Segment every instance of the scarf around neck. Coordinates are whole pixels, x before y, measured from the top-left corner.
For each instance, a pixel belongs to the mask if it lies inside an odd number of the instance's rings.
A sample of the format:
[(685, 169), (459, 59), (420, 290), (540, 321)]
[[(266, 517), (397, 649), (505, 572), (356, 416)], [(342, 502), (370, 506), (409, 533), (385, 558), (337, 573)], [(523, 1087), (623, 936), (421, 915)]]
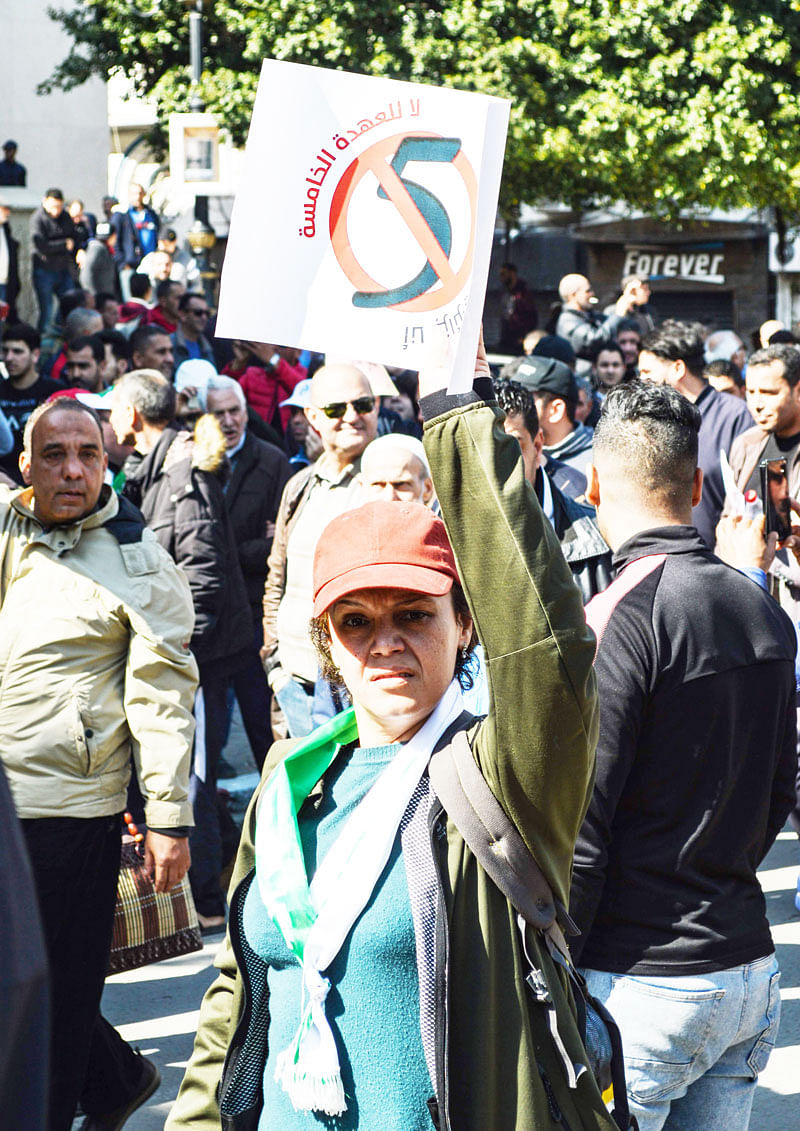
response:
[(343, 746), (358, 740), (354, 708), (343, 712), (312, 733), (278, 765), (264, 787), (258, 803), (255, 840), (256, 880), (262, 901), (284, 941), (303, 969), (303, 998), (299, 1027), (291, 1043), (277, 1058), (276, 1079), (289, 1096), (296, 1110), (317, 1110), (329, 1115), (342, 1115), (346, 1105), (335, 1038), (324, 1012), (330, 983), (321, 972), (329, 967), (369, 900), (389, 858), (400, 822), (439, 738), (464, 710), (460, 687), (454, 679), (421, 729), (403, 746), (356, 807), (308, 884), (297, 816), (301, 806)]

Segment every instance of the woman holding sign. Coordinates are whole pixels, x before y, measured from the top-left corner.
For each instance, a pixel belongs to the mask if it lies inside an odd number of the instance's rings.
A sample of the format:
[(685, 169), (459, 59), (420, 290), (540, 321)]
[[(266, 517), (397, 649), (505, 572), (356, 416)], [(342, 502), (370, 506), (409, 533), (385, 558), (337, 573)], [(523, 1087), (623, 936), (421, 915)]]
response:
[[(249, 809), (232, 886), (228, 943), (217, 961), (221, 974), (205, 996), (195, 1049), (167, 1129), (363, 1129), (367, 1131), (529, 1131), (557, 1126), (598, 1131), (614, 1127), (586, 1063), (560, 958), (543, 932), (526, 927), (480, 863), (431, 784), (440, 751), (465, 750), (473, 772), (484, 778), (540, 866), (556, 900), (566, 905), (573, 847), (591, 784), (596, 723), (592, 665), (594, 646), (570, 572), (524, 474), (518, 445), (503, 432), (481, 350), (474, 392), (450, 398), (436, 388), (424, 396), (425, 442), (445, 524), (419, 504), (374, 502), (333, 520), (320, 538), (315, 559), (313, 632), (325, 674), (346, 684), (355, 705), (305, 739), (275, 744)], [(464, 714), (459, 682), (465, 680), (477, 629), (486, 657), (492, 709), (482, 721)]]

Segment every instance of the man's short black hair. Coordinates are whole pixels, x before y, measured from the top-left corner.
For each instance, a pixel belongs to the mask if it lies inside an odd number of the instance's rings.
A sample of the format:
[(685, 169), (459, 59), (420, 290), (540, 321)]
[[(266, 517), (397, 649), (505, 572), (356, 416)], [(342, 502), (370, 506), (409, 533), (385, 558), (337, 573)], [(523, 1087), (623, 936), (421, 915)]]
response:
[(26, 323), (19, 322), (15, 324), (7, 324), (4, 328), (2, 334), (2, 342), (17, 341), (23, 341), (31, 351), (40, 349), (41, 345), (41, 337), (37, 330), (32, 326)]
[(131, 345), (129, 339), (119, 331), (112, 329), (108, 329), (104, 328), (95, 335), (105, 345), (110, 345), (115, 358), (130, 361), (131, 359)]
[(769, 338), (768, 345), (781, 344), (797, 343), (797, 339), (791, 331), (785, 329), (781, 329), (774, 332)]
[(167, 279), (158, 282), (155, 292), (157, 302), (160, 302), (164, 298), (168, 297), (172, 289), (173, 288), (182, 285), (175, 280)]
[(544, 390), (540, 390), (537, 394), (541, 400), (543, 408), (550, 404), (554, 399), (562, 399), (565, 407), (565, 415), (571, 424), (576, 424), (576, 411), (578, 407), (578, 402), (569, 399), (559, 398), (557, 394)]
[(65, 345), (67, 352), (76, 352), (87, 347), (91, 349), (95, 362), (102, 363), (105, 359), (105, 350), (104, 343), (96, 333), (92, 335), (82, 335), (78, 336)]
[(59, 300), (59, 313), (62, 324), (73, 310), (82, 307), (90, 308), (86, 306), (86, 297), (89, 292), (79, 288), (66, 292)]
[(205, 299), (203, 295), (192, 291), (186, 291), (181, 297), (179, 301), (179, 310), (182, 312), (188, 308), (189, 303), (195, 300), (201, 301), (205, 303)]
[(782, 362), (784, 369), (782, 376), (790, 387), (796, 386), (800, 380), (800, 350), (793, 346), (784, 344), (775, 344), (754, 352), (748, 360), (748, 370), (755, 366), (769, 364), (775, 361)]
[(50, 187), (45, 191), (44, 196), (45, 199), (50, 198), (59, 200), (63, 202), (64, 198), (62, 190), (56, 187)]
[(150, 324), (139, 328), (131, 335), (130, 339), (131, 355), (137, 352), (141, 353), (147, 348), (148, 344), (154, 337), (159, 336), (170, 337), (169, 333), (162, 327), (155, 324)]
[(666, 499), (672, 505), (684, 506), (690, 497), (697, 463), (699, 430), (702, 417), (695, 405), (670, 386), (653, 384), (635, 379), (609, 390), (594, 432), (593, 454), (600, 463), (604, 452), (623, 464), (627, 478), (638, 487), (643, 497), (654, 495)]
[(616, 341), (610, 341), (606, 340), (599, 343), (591, 350), (591, 364), (596, 364), (599, 354), (605, 352), (615, 352), (621, 357), (624, 363), (624, 355), (622, 349)]
[(493, 385), (496, 399), (499, 406), (506, 416), (521, 415), (526, 429), (533, 439), (539, 433), (540, 423), (532, 391), (513, 379), (499, 377), (493, 381)]
[(100, 312), (105, 304), (110, 301), (117, 303), (118, 299), (116, 295), (110, 292), (100, 292), (95, 294), (94, 298), (95, 300), (95, 308)]
[(135, 272), (130, 277), (129, 282), (129, 286), (131, 297), (135, 299), (143, 299), (151, 289), (152, 285), (149, 278), (145, 273), (139, 272)]
[(617, 336), (623, 332), (635, 332), (640, 339), (642, 336), (641, 325), (633, 318), (626, 317), (621, 319), (617, 326), (616, 332)]
[(707, 379), (724, 376), (730, 378), (738, 388), (744, 388), (745, 383), (740, 369), (734, 362), (726, 359), (718, 358), (706, 364), (702, 375)]
[(641, 341), (640, 350), (652, 354), (661, 359), (671, 361), (681, 360), (691, 374), (698, 377), (702, 376), (705, 363), (705, 353), (703, 327), (698, 323), (690, 323), (673, 320), (666, 320), (658, 327), (648, 333)]

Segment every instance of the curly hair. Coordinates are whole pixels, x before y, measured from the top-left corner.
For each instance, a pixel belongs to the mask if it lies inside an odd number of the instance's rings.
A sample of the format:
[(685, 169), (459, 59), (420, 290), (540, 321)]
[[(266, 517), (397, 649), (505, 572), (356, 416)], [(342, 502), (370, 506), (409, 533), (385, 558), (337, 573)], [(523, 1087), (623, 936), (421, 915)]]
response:
[[(334, 663), (330, 650), (330, 633), (328, 609), (319, 616), (311, 618), (309, 623), (311, 640), (317, 652), (322, 677), (333, 687), (345, 687), (340, 671)], [(477, 668), (477, 663), (474, 653), (478, 641), (473, 622), (470, 639), (465, 648), (458, 650), (455, 666), (454, 675), (464, 691), (472, 688)], [(458, 619), (471, 618), (471, 614), (465, 594), (461, 586), (454, 582), (451, 591), (454, 613)]]

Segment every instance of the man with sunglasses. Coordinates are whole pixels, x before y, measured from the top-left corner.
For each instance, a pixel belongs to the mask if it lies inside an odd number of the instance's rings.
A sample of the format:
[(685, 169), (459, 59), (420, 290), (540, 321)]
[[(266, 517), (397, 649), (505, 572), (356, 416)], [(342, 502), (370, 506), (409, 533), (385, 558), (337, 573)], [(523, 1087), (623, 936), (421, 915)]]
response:
[(317, 540), (330, 519), (360, 504), (360, 488), (358, 477), (362, 452), (377, 434), (378, 403), (365, 376), (354, 365), (326, 365), (313, 376), (309, 406), (304, 410), (310, 425), (320, 436), (323, 452), (315, 462), (292, 478), (284, 490), (277, 518), (264, 595), (264, 647), (261, 653), (273, 693), (273, 734), (278, 737), (303, 735), (311, 731), (311, 704), (318, 671), (318, 659), (308, 629), (312, 608), (312, 567)]
[(176, 369), (183, 361), (191, 359), (200, 359), (208, 361), (216, 366), (213, 349), (204, 332), (210, 313), (209, 306), (202, 295), (190, 292), (181, 295), (178, 306), (178, 325), (171, 337)]

